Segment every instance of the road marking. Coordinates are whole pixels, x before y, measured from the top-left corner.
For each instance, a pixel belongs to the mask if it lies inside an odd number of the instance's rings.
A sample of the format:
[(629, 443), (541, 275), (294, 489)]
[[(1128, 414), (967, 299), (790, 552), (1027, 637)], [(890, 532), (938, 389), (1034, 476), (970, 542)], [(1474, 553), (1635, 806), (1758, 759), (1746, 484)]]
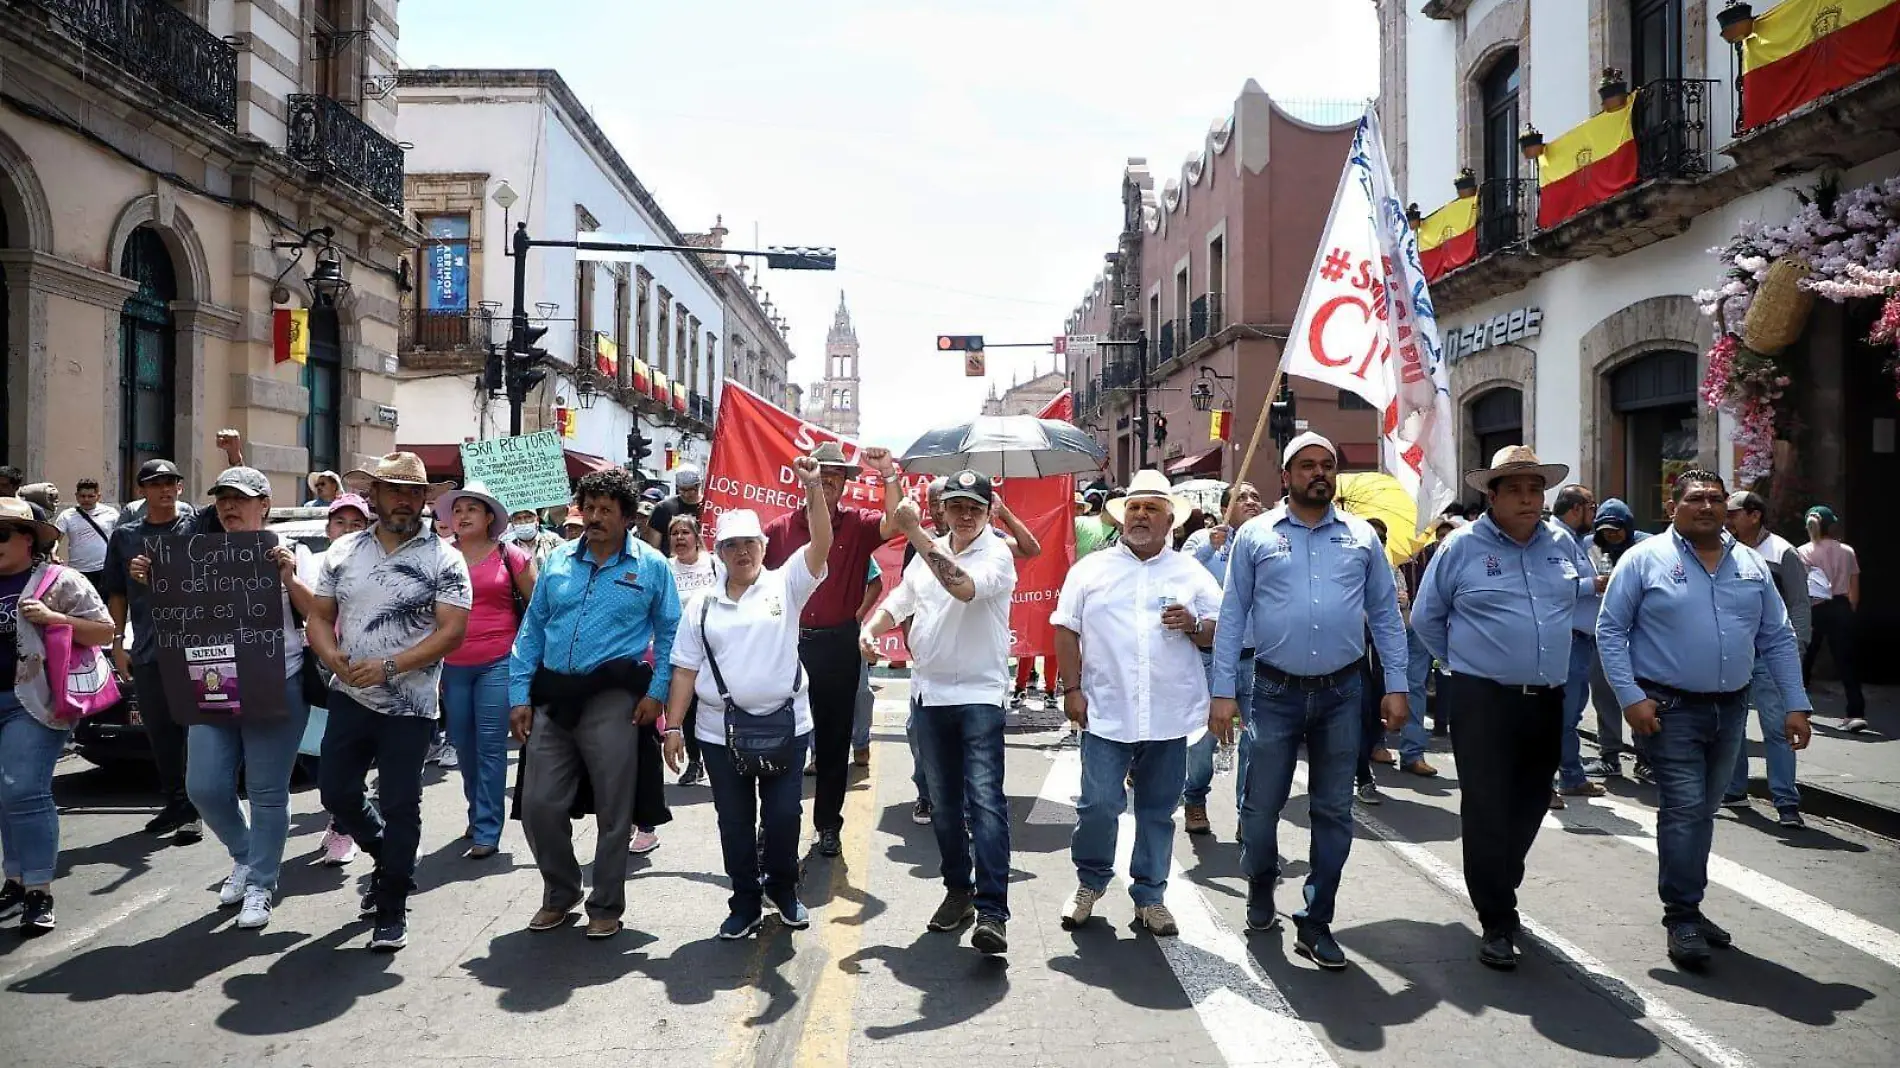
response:
[[(1603, 962), (1520, 909), (1521, 932), (1544, 947), (1557, 961), (1643, 1019), (1666, 1031), (1665, 1042), (1685, 1054), (1692, 1052), (1714, 1068), (1750, 1068), (1754, 1064), (1747, 1056), (1708, 1033), (1660, 997), (1610, 970)], [(1402, 859), (1456, 899), (1470, 903), (1461, 873), (1424, 847), (1414, 843), (1355, 804), (1354, 818)], [(1301, 789), (1306, 787), (1306, 773), (1297, 769), (1293, 780)]]
[[(1154, 940), (1226, 1064), (1240, 1068), (1259, 1066), (1328, 1066), (1336, 1063), (1311, 1029), (1298, 1016), (1277, 986), (1256, 968), (1244, 941), (1219, 917), (1179, 863), (1172, 860), (1164, 900), (1179, 926), (1179, 936)], [(1038, 799), (1072, 809), (1081, 788), (1081, 757), (1079, 751), (1069, 750), (1057, 754)], [(1125, 885), (1135, 834), (1132, 815), (1123, 814), (1117, 844), (1117, 881)]]
[[(1708, 858), (1708, 878), (1769, 910), (1873, 956), (1889, 966), (1900, 969), (1900, 933), (1844, 911), (1794, 887), (1713, 853)], [(1568, 807), (1565, 820), (1547, 815), (1544, 825), (1561, 830), (1566, 823), (1586, 827), (1656, 854), (1657, 820), (1653, 811), (1607, 797), (1596, 797), (1587, 804)], [(1610, 819), (1612, 815), (1636, 824), (1644, 833), (1637, 836), (1618, 830)]]
[(169, 897), (172, 891), (169, 887), (150, 892), (127, 903), (115, 912), (73, 932), (65, 938), (56, 942), (38, 942), (33, 949), (8, 962), (9, 966), (0, 969), (0, 984), (6, 983), (23, 973), (52, 958), (71, 951), (103, 934), (106, 930), (159, 903)]

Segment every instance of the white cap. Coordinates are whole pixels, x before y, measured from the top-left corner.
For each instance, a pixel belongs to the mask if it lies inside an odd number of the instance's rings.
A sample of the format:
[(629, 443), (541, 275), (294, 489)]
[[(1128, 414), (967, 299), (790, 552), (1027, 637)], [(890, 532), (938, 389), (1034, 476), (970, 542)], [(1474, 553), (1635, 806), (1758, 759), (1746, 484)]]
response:
[(756, 539), (764, 542), (765, 538), (757, 513), (749, 509), (740, 509), (723, 512), (720, 516), (716, 527), (715, 544), (722, 544), (729, 541), (743, 539)]
[(1282, 463), (1283, 470), (1289, 465), (1292, 458), (1301, 450), (1310, 446), (1318, 446), (1323, 448), (1338, 462), (1338, 451), (1335, 445), (1327, 438), (1315, 432), (1308, 431), (1300, 434), (1292, 439), (1283, 450)]

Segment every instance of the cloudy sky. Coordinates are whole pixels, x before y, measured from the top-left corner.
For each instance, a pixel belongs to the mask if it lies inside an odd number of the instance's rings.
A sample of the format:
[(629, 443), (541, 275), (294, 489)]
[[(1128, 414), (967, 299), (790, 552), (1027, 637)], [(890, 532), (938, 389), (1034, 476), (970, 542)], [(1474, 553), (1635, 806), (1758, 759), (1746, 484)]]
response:
[(732, 243), (830, 244), (840, 251), (836, 274), (772, 272), (766, 284), (793, 327), (794, 379), (806, 383), (821, 375), (824, 335), (843, 289), (862, 342), (865, 440), (902, 448), (925, 426), (973, 416), (986, 391), (1049, 369), (1053, 356), (1034, 350), (992, 350), (986, 380), (964, 378), (960, 360), (935, 353), (937, 333), (980, 333), (990, 342), (1043, 340), (1056, 334), (1098, 271), (1120, 228), (1119, 181), (1127, 157), (1145, 156), (1163, 178), (1194, 150), (1251, 76), (1278, 99), (1366, 99), (1377, 92), (1377, 33), (1370, 0), (1206, 0), (1178, 4), (1066, 0), (403, 0), (399, 53), (405, 66), (550, 67), (559, 70), (681, 230), (705, 230), (722, 214)]

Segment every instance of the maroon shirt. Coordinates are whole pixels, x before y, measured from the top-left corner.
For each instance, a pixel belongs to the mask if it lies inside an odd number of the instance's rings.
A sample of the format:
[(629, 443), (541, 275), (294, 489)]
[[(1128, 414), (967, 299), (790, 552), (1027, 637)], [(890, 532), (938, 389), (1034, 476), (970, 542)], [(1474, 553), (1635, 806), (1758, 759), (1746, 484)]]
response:
[[(881, 532), (882, 512), (849, 507), (839, 507), (832, 511), (833, 541), (827, 560), (827, 576), (809, 598), (800, 618), (801, 628), (831, 628), (855, 623), (866, 592), (869, 564), (874, 553), (884, 542)], [(771, 522), (763, 529), (768, 541), (764, 565), (769, 569), (781, 566), (811, 541), (808, 516), (802, 507)]]

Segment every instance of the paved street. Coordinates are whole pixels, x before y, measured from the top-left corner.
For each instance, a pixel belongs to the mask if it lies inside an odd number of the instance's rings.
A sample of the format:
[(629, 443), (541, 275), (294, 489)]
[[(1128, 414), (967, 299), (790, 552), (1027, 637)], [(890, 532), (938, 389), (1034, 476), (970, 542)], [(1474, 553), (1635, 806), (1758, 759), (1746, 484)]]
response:
[[(501, 856), (480, 863), (460, 858), (460, 786), (432, 769), (410, 947), (394, 957), (368, 954), (352, 893), (368, 862), (338, 872), (308, 863), (325, 824), (312, 791), (298, 792), (283, 900), (267, 932), (237, 932), (211, 893), (229, 867), (215, 842), (181, 848), (139, 834), (145, 796), (72, 758), (62, 768), (61, 928), (37, 942), (0, 937), (0, 1063), (40, 1066), (462, 1064), (890, 1065), (1317, 1064), (1784, 1064), (1889, 1065), (1900, 1034), (1900, 856), (1894, 843), (1824, 819), (1800, 834), (1780, 834), (1763, 808), (1719, 820), (1707, 910), (1737, 937), (1705, 976), (1682, 975), (1664, 959), (1655, 893), (1654, 792), (1638, 785), (1552, 815), (1532, 855), (1522, 903), (1535, 940), (1516, 975), (1493, 974), (1473, 961), (1472, 917), (1460, 897), (1456, 776), (1448, 751), (1432, 757), (1448, 774), (1432, 782), (1386, 774), (1389, 802), (1362, 815), (1336, 928), (1354, 966), (1326, 975), (1292, 953), (1291, 932), (1245, 935), (1230, 777), (1216, 782), (1213, 838), (1177, 837), (1171, 899), (1183, 936), (1161, 943), (1130, 928), (1134, 910), (1119, 887), (1083, 931), (1063, 932), (1055, 918), (1075, 882), (1066, 851), (1080, 763), (1053, 733), (1011, 735), (1008, 762), (1015, 874), (1008, 961), (990, 960), (922, 925), (939, 896), (930, 830), (911, 824), (903, 680), (883, 682), (873, 765), (849, 793), (844, 857), (809, 862), (805, 892), (816, 922), (806, 933), (767, 924), (762, 939), (726, 944), (711, 938), (724, 903), (709, 790), (675, 787), (663, 846), (632, 873), (630, 930), (601, 945), (570, 931), (527, 933), (539, 886), (518, 827), (509, 827)], [(1293, 908), (1306, 847), (1303, 804), (1296, 795), (1281, 837), (1293, 882), (1281, 891), (1282, 910)]]

